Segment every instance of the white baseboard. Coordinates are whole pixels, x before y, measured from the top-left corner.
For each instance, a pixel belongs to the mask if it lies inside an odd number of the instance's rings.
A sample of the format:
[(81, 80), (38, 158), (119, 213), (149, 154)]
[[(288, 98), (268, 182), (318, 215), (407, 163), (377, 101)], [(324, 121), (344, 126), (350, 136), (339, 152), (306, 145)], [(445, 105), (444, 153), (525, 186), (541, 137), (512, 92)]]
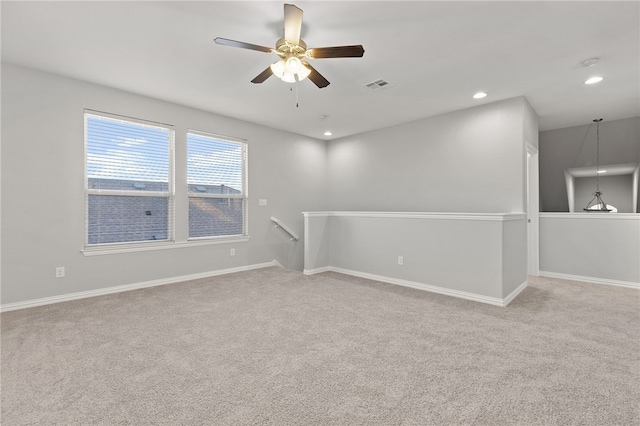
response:
[(625, 287), (629, 288), (640, 289), (640, 283), (636, 282), (622, 281), (599, 278), (590, 277), (567, 274), (554, 272), (544, 271), (539, 271), (539, 275), (544, 277), (564, 279), (567, 280), (579, 281), (598, 284)]
[(157, 286), (222, 275), (275, 266), (283, 266), (275, 260), (269, 262), (219, 270), (173, 277), (136, 283), (73, 293), (31, 300), (0, 305), (0, 312), (5, 312), (45, 305), (69, 301), (99, 296)]
[(503, 299), (472, 293), (416, 282), (394, 278), (367, 273), (340, 268), (329, 266), (310, 270), (304, 270), (304, 275), (310, 275), (330, 271), (381, 282), (403, 286), (445, 295), (502, 307), (506, 307), (517, 295), (527, 287), (526, 281), (519, 285), (513, 292)]
[(304, 275), (312, 275), (321, 273), (326, 272), (332, 271), (331, 267), (321, 267), (323, 268), (309, 269), (304, 269), (303, 272)]
[(526, 281), (521, 284), (511, 293), (505, 298), (503, 299), (503, 303), (505, 303), (501, 306), (506, 306), (512, 302), (527, 286), (528, 285), (527, 281)]

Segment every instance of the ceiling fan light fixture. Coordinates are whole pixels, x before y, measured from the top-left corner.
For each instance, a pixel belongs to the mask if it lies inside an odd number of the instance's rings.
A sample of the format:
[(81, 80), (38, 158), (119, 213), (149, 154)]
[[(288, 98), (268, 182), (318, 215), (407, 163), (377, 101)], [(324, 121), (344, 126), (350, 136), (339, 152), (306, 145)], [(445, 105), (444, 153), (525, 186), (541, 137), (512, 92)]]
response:
[(274, 75), (283, 81), (289, 83), (295, 83), (297, 74), (298, 81), (301, 81), (307, 78), (312, 71), (303, 64), (298, 57), (291, 57), (286, 60), (281, 60), (272, 64), (270, 67)]
[(299, 81), (301, 81), (305, 79), (311, 74), (311, 70), (310, 69), (306, 67), (304, 63), (302, 63), (302, 65), (299, 71), (298, 72), (298, 77)]
[(299, 58), (298, 58), (294, 56), (290, 56), (290, 57), (286, 59), (285, 64), (286, 71), (292, 74), (295, 74), (299, 72), (302, 67), (302, 63)]
[(271, 70), (275, 76), (282, 79), (285, 72), (285, 62), (282, 60), (279, 61), (274, 63), (270, 66)]
[(285, 71), (281, 77), (281, 80), (288, 83), (295, 83), (296, 79), (295, 78), (295, 74), (290, 73), (286, 71)]

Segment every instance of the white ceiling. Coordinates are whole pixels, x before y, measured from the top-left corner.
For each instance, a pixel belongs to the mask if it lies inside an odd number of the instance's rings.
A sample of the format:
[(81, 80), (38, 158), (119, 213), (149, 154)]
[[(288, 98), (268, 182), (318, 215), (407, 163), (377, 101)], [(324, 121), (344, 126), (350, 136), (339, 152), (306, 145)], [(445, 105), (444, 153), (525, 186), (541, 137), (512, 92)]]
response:
[[(295, 87), (272, 77), (262, 84), (253, 84), (249, 81), (278, 58), (273, 54), (218, 45), (212, 41), (216, 36), (271, 47), (282, 35), (283, 3), (267, 1), (131, 2), (1, 2), (3, 61), (65, 75), (321, 139), (326, 128), (333, 130), (333, 139), (503, 99), (525, 96), (539, 115), (541, 131), (585, 124), (598, 117), (610, 120), (640, 115), (640, 2), (582, 1), (487, 2), (301, 1), (294, 3), (304, 11), (302, 37), (310, 47), (362, 44), (366, 50), (363, 58), (311, 59), (311, 64), (332, 83), (322, 90), (309, 81), (299, 82), (299, 108), (295, 107)], [(386, 88), (368, 89), (364, 85), (380, 78), (390, 83)], [(593, 75), (605, 76), (604, 82), (586, 87), (582, 81)], [(597, 65), (585, 69), (580, 63), (593, 56), (601, 59)], [(481, 100), (472, 99), (473, 93), (482, 90), (490, 95)]]

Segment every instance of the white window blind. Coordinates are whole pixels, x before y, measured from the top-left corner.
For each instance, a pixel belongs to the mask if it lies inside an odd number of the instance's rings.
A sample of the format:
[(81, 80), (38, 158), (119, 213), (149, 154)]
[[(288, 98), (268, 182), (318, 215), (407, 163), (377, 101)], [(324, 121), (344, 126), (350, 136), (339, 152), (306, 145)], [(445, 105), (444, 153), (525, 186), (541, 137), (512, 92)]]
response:
[(247, 202), (246, 183), (247, 143), (198, 132), (188, 132), (187, 137), (187, 177), (189, 204), (189, 238), (199, 238), (247, 235)]
[(86, 209), (86, 246), (94, 245), (173, 240), (173, 154), (174, 132), (171, 126), (125, 117), (89, 111), (85, 111)]

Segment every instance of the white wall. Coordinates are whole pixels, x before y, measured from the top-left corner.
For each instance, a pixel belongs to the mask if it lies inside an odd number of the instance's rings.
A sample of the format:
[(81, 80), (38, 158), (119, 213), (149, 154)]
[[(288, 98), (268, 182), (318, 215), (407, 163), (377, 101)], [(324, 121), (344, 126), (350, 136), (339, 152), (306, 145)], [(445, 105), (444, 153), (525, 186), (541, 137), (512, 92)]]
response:
[[(109, 287), (263, 263), (276, 260), (289, 268), (301, 270), (303, 265), (303, 241), (291, 242), (281, 229), (274, 229), (269, 217), (276, 216), (299, 234), (303, 234), (302, 211), (326, 209), (326, 143), (321, 141), (105, 87), (11, 65), (2, 64), (2, 278), (1, 301), (5, 304)], [(247, 139), (249, 150), (249, 242), (85, 257), (81, 252), (84, 242), (84, 166), (83, 113), (86, 108), (172, 124), (176, 132), (176, 206), (178, 217), (187, 218), (185, 131), (192, 129)], [(176, 240), (186, 240), (187, 225), (184, 221), (176, 223)], [(66, 266), (66, 278), (55, 279), (56, 266)], [(268, 199), (268, 206), (258, 208), (258, 198)], [(236, 248), (236, 257), (230, 257), (228, 250)]]
[(328, 148), (329, 204), (330, 210), (346, 210), (452, 212), (525, 212), (526, 176), (525, 132), (535, 146), (537, 139), (531, 129), (537, 129), (537, 119), (524, 98), (515, 98), (450, 113), (330, 142)]

